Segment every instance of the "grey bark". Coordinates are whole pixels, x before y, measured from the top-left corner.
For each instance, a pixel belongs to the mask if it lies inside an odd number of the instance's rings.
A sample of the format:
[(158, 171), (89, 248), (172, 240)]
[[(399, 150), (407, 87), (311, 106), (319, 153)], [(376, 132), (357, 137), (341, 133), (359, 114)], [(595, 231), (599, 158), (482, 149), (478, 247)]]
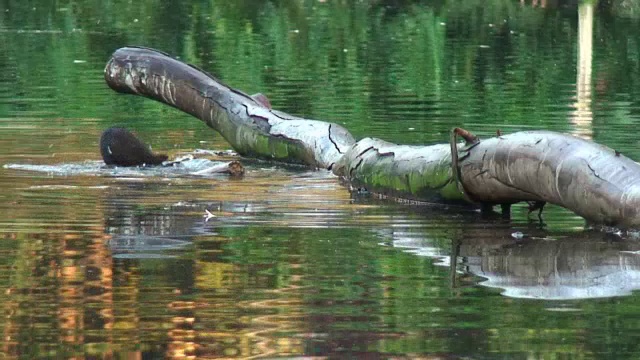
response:
[(336, 164), (333, 169), (333, 173), (343, 178), (356, 187), (361, 187), (373, 192), (393, 197), (427, 202), (450, 203), (466, 202), (463, 192), (459, 190), (452, 174), (451, 154), (449, 145), (418, 146), (398, 145), (374, 138), (366, 138), (359, 141), (348, 150)]
[(544, 201), (568, 208), (593, 223), (625, 227), (636, 227), (640, 225), (640, 165), (632, 160), (607, 147), (572, 136), (548, 131), (533, 131), (516, 133), (483, 140), (476, 145), (464, 150), (460, 164), (461, 181), (469, 197), (475, 201), (498, 204), (525, 201)]
[[(549, 202), (568, 208), (591, 222), (626, 227), (640, 227), (640, 165), (606, 147), (570, 136), (551, 132), (522, 132), (480, 141), (464, 130), (454, 129), (450, 145), (416, 146), (394, 145), (378, 139), (366, 138), (356, 143), (349, 132), (338, 124), (300, 118), (272, 110), (266, 97), (259, 95), (252, 97), (225, 85), (207, 73), (154, 50), (142, 48), (123, 48), (114, 52), (105, 69), (105, 78), (110, 87), (117, 91), (145, 96), (178, 108), (200, 119), (221, 134), (239, 154), (329, 169), (355, 186), (391, 196), (422, 201), (461, 202), (479, 205), (510, 204), (521, 201)], [(456, 144), (458, 134), (466, 140), (466, 144)]]
[(222, 135), (239, 154), (314, 166), (322, 168), (330, 168), (346, 149), (355, 142), (350, 133), (339, 125), (326, 122), (304, 119), (273, 110), (261, 98), (257, 100), (240, 91), (230, 88), (209, 74), (195, 67), (181, 62), (155, 50), (143, 48), (129, 47), (117, 50), (112, 56), (105, 68), (105, 80), (112, 89), (119, 92), (146, 96), (182, 110), (202, 120)]

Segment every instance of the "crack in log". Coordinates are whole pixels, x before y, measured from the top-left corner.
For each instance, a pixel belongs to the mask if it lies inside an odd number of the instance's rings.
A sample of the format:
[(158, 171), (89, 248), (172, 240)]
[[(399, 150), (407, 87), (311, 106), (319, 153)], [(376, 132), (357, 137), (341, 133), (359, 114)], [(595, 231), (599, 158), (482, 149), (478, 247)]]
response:
[(364, 160), (365, 159), (360, 159), (360, 160), (354, 167), (350, 169), (349, 174), (350, 178), (353, 178), (353, 172), (361, 165)]
[[(245, 108), (247, 115), (253, 120), (260, 119), (260, 122), (254, 121), (253, 122), (257, 127), (266, 133), (270, 135), (271, 126), (268, 121), (268, 119), (263, 117), (259, 115), (249, 114), (248, 108), (246, 104), (242, 104)], [(214, 95), (207, 92), (203, 92), (191, 86), (190, 88), (200, 94), (203, 98), (207, 99), (223, 111), (228, 113), (233, 114), (230, 109), (221, 103)], [(210, 106), (209, 116), (211, 121), (215, 120), (212, 113), (213, 106)], [(248, 124), (241, 123), (239, 124), (229, 119), (230, 122), (237, 126), (241, 125), (248, 126)], [(210, 126), (216, 130), (219, 130), (212, 126)]]
[(373, 147), (375, 146), (371, 146), (367, 148), (357, 155), (356, 158), (358, 158), (365, 154), (367, 152), (375, 148)]
[(431, 189), (430, 187), (430, 191), (436, 192), (444, 188), (455, 181), (451, 178), (448, 180), (443, 184), (438, 186), (439, 185), (434, 185)]
[(472, 149), (480, 144), (480, 141), (473, 143), (467, 145), (460, 149), (462, 151), (468, 151)]
[(596, 171), (596, 170), (592, 168), (590, 164), (587, 161), (587, 167), (591, 170), (594, 175), (595, 176), (600, 179), (603, 180)]
[(330, 123), (328, 129), (328, 137), (330, 141), (334, 146), (338, 153), (343, 154), (344, 154), (340, 149), (337, 143), (332, 139), (331, 135), (332, 125), (334, 125)]
[(616, 184), (611, 182), (611, 181), (606, 179), (602, 177), (592, 168), (587, 160), (583, 159), (582, 159), (587, 165), (589, 169), (593, 172), (594, 176), (610, 185), (610, 186), (614, 186), (619, 191), (624, 193), (624, 189), (620, 187)]
[(539, 173), (542, 171), (542, 167), (545, 166), (549, 166), (545, 164), (545, 163), (547, 156), (548, 152), (546, 151), (545, 151), (543, 156), (541, 160), (538, 161), (537, 169), (537, 173)]
[(458, 163), (459, 163), (464, 160), (471, 156), (471, 154), (467, 152), (463, 156), (458, 158)]
[(564, 164), (564, 159), (560, 161), (560, 163), (556, 166), (555, 171), (555, 180), (554, 184), (556, 192), (558, 199), (562, 202), (564, 202), (561, 191), (560, 192), (559, 182), (561, 171)]
[(476, 178), (490, 171), (491, 170), (486, 169), (484, 170), (483, 170), (474, 176), (474, 178)]
[(379, 149), (376, 149), (377, 152), (380, 157), (387, 157), (391, 156), (391, 157), (395, 156), (395, 152), (392, 151), (388, 152), (380, 152)]

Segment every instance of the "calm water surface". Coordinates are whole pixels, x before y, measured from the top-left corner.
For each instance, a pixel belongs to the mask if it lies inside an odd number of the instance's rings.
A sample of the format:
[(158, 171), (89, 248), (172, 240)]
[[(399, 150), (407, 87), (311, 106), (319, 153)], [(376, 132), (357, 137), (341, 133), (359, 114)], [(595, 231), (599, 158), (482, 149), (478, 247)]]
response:
[[(305, 1), (0, 1), (0, 302), (2, 306), (0, 352), (6, 358), (218, 358), (285, 357), (489, 359), (640, 359), (640, 240), (635, 236), (586, 229), (582, 219), (556, 206), (545, 210), (545, 225), (528, 219), (525, 206), (516, 207), (511, 222), (464, 209), (397, 203), (352, 193), (329, 173), (242, 159), (248, 171), (244, 178), (200, 177), (151, 170), (101, 171), (98, 142), (101, 131), (115, 124), (133, 129), (156, 150), (168, 152), (171, 158), (203, 150), (228, 150), (228, 143), (198, 120), (150, 100), (115, 94), (105, 86), (101, 73), (110, 54), (118, 47), (133, 44), (158, 48), (200, 66), (246, 92), (264, 92), (278, 110), (344, 124), (357, 138), (372, 136), (407, 144), (446, 142), (448, 129), (458, 125), (484, 136), (527, 129), (551, 129), (593, 139), (640, 160), (636, 130), (640, 122), (640, 7), (634, 0), (598, 7), (512, 1)], [(229, 160), (234, 154), (207, 158)], [(205, 220), (205, 208), (216, 216)]]

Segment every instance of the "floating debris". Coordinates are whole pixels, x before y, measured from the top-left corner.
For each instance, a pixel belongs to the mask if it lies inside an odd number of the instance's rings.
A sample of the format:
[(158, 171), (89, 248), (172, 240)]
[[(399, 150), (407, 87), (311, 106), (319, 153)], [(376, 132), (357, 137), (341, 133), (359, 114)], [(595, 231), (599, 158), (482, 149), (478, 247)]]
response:
[(205, 218), (205, 222), (208, 222), (211, 218), (215, 218), (217, 216), (213, 214), (207, 209), (205, 209), (205, 215), (203, 217)]

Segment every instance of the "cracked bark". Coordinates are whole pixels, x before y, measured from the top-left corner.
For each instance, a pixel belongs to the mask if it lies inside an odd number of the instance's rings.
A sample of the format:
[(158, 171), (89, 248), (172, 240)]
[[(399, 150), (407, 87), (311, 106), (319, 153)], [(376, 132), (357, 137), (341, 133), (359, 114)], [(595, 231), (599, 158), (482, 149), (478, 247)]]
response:
[(452, 175), (451, 154), (449, 145), (415, 146), (393, 144), (379, 139), (371, 138), (366, 138), (359, 141), (350, 148), (335, 165), (332, 170), (337, 175), (344, 178), (355, 187), (363, 187), (372, 192), (392, 197), (428, 202), (449, 203), (464, 203), (469, 204), (464, 198), (464, 194), (458, 189)]
[(239, 154), (329, 169), (356, 187), (393, 197), (430, 202), (452, 202), (490, 206), (494, 204), (510, 204), (522, 201), (553, 203), (569, 209), (591, 222), (624, 227), (640, 227), (640, 165), (609, 148), (567, 135), (544, 131), (526, 132), (504, 135), (480, 141), (474, 135), (463, 129), (454, 129), (452, 133), (465, 139), (466, 144), (458, 144), (455, 137), (447, 144), (424, 146), (395, 145), (378, 139), (366, 138), (356, 142), (348, 131), (337, 124), (300, 118), (271, 109), (268, 99), (262, 93), (251, 96), (227, 86), (200, 69), (183, 63), (155, 50), (129, 47), (116, 50), (105, 69), (105, 78), (109, 86), (116, 91), (148, 97), (177, 108), (199, 118), (222, 135)]
[(324, 168), (330, 168), (346, 149), (355, 142), (351, 134), (344, 128), (336, 124), (300, 118), (276, 111), (271, 109), (266, 98), (261, 93), (253, 97), (225, 85), (212, 76), (194, 66), (186, 64), (156, 50), (136, 47), (128, 47), (117, 50), (112, 56), (105, 68), (105, 80), (112, 89), (119, 92), (144, 96), (177, 108), (200, 119), (223, 136), (237, 152), (243, 155), (301, 164)]
[(593, 223), (625, 227), (640, 227), (640, 165), (632, 160), (616, 154), (615, 150), (595, 143), (571, 136), (547, 131), (531, 131), (504, 135), (499, 138), (491, 138), (479, 142), (475, 148), (468, 150), (468, 157), (460, 162), (461, 181), (471, 198), (477, 201), (494, 204), (511, 203), (522, 201), (542, 201), (562, 206), (571, 210)]

